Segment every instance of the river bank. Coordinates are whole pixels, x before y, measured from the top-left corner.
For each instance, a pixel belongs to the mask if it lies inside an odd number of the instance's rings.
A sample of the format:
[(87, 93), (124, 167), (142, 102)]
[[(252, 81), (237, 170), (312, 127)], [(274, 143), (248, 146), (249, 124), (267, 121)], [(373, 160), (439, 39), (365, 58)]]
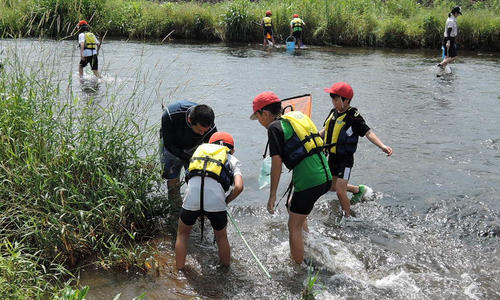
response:
[(356, 0), (317, 0), (307, 1), (293, 0), (283, 1), (273, 0), (254, 2), (247, 0), (225, 1), (216, 3), (196, 2), (162, 2), (139, 0), (135, 1), (115, 0), (106, 1), (96, 0), (30, 0), (26, 1), (0, 0), (0, 37), (40, 37), (73, 38), (76, 32), (75, 26), (79, 19), (89, 20), (93, 30), (101, 36), (136, 39), (161, 40), (165, 38), (210, 41), (261, 42), (261, 29), (258, 25), (266, 10), (272, 10), (277, 42), (283, 43), (289, 33), (289, 24), (292, 14), (297, 13), (306, 23), (304, 43), (314, 45), (333, 45), (365, 47), (420, 48), (439, 48), (447, 15), (453, 6), (459, 4), (463, 5), (464, 15), (457, 20), (460, 32), (458, 42), (460, 49), (500, 51), (500, 1), (421, 1), (399, 0), (384, 1)]

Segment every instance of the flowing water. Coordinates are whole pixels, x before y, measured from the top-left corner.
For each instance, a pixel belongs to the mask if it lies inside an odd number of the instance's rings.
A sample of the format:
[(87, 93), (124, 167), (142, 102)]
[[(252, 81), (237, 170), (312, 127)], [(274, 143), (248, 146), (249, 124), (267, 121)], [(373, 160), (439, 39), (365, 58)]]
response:
[[(115, 95), (124, 101), (131, 95), (142, 95), (144, 102), (144, 114), (139, 118), (159, 126), (162, 103), (183, 99), (210, 104), (215, 110), (217, 128), (234, 134), (236, 146), (236, 156), (242, 161), (245, 190), (229, 207), (244, 236), (271, 275), (272, 281), (266, 278), (231, 224), (228, 229), (233, 261), (229, 270), (217, 266), (217, 251), (210, 232), (201, 243), (197, 225), (191, 238), (186, 272), (174, 272), (173, 235), (170, 231), (155, 241), (161, 266), (158, 274), (143, 275), (90, 270), (81, 274), (81, 284), (91, 286), (89, 299), (111, 299), (120, 292), (124, 300), (146, 293), (146, 299), (188, 299), (194, 297), (209, 299), (298, 299), (307, 279), (307, 267), (294, 265), (289, 257), (287, 214), (282, 201), (276, 215), (270, 215), (265, 211), (269, 189), (258, 190), (258, 175), (267, 133), (256, 121), (249, 120), (252, 98), (263, 90), (271, 90), (284, 98), (311, 92), (313, 99), (312, 119), (320, 127), (332, 106), (328, 95), (322, 90), (337, 81), (347, 81), (355, 88), (352, 105), (358, 108), (368, 124), (382, 141), (393, 148), (394, 154), (389, 158), (365, 138), (360, 140), (350, 183), (370, 185), (375, 192), (375, 200), (354, 205), (357, 219), (337, 226), (338, 202), (334, 193), (329, 193), (319, 199), (309, 218), (310, 232), (306, 238), (306, 259), (319, 276), (317, 299), (349, 298), (354, 299), (500, 299), (500, 260), (499, 249), (500, 213), (500, 54), (461, 53), (450, 75), (437, 77), (434, 65), (439, 62), (440, 50), (377, 50), (315, 47), (290, 53), (282, 49), (265, 50), (255, 45), (233, 45), (153, 44), (124, 41), (107, 41), (99, 57), (104, 80), (94, 80), (88, 72), (83, 81), (77, 80), (78, 53), (75, 42), (64, 41), (2, 40), (0, 44), (2, 48), (15, 48), (33, 68), (40, 59), (51, 64), (61, 83), (87, 101), (105, 102), (107, 95)], [(290, 174), (283, 174), (279, 191), (283, 194)]]

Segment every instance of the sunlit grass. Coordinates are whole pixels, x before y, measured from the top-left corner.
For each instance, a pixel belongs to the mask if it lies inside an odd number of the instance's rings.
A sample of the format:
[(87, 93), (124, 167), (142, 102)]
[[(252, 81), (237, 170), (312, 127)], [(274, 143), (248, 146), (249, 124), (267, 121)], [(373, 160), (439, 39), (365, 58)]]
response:
[[(170, 205), (160, 188), (162, 182), (160, 169), (157, 160), (157, 126), (144, 122), (140, 104), (147, 96), (137, 90), (132, 91), (130, 96), (119, 97), (106, 93), (103, 107), (92, 100), (82, 101), (55, 76), (54, 70), (43, 63), (28, 67), (15, 52), (9, 52), (5, 68), (0, 74), (0, 205), (0, 297), (6, 300), (17, 286), (24, 286), (26, 290), (20, 289), (15, 293), (30, 295), (25, 298), (44, 298), (57, 292), (72, 275), (66, 270), (82, 263), (94, 263), (105, 268), (119, 267), (125, 269), (136, 268), (146, 270), (152, 263), (148, 246), (142, 242), (155, 235), (159, 218), (169, 215)], [(81, 296), (85, 291), (74, 290), (73, 295)]]
[(97, 0), (0, 0), (0, 37), (37, 36), (67, 37), (75, 34), (75, 25), (80, 18), (90, 20), (93, 30), (101, 35), (124, 37), (136, 39), (151, 39), (162, 40), (166, 37), (191, 40), (257, 42), (261, 41), (262, 30), (258, 25), (266, 10), (272, 10), (277, 42), (283, 42), (289, 34), (289, 24), (293, 13), (299, 13), (306, 23), (304, 38), (305, 43), (320, 45), (376, 46), (404, 48), (439, 47), (444, 29), (444, 23), (451, 8), (456, 5), (463, 5), (464, 15), (457, 20), (460, 30), (459, 43), (462, 48), (500, 50), (500, 0), (476, 1), (459, 0), (455, 1), (373, 0), (312, 0), (308, 1), (296, 0), (267, 0), (259, 1), (241, 0), (206, 3), (202, 1), (179, 2), (112, 0), (107, 1)]

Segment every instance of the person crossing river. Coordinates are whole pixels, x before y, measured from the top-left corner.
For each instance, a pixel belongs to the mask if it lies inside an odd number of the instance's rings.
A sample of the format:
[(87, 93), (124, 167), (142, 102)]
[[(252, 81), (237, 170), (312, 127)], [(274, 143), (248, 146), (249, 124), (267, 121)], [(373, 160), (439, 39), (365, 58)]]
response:
[(332, 178), (325, 155), (321, 151), (323, 143), (313, 122), (305, 115), (297, 110), (282, 115), (281, 100), (272, 92), (267, 91), (256, 96), (253, 101), (253, 113), (249, 118), (253, 120), (257, 119), (261, 125), (267, 129), (270, 154), (272, 160), (270, 192), (267, 207), (269, 213), (274, 214), (277, 190), (281, 174), (283, 162), (288, 169), (293, 170), (292, 181), (294, 191), (291, 198), (285, 204), (289, 213), (288, 225), (290, 250), (292, 258), (296, 263), (302, 263), (304, 259), (304, 253), (303, 230), (308, 231), (306, 219), (312, 210), (317, 199), (329, 190)]
[[(363, 185), (356, 186), (348, 185), (349, 180), (354, 162), (354, 154), (357, 148), (358, 137), (366, 136), (368, 140), (377, 146), (390, 157), (392, 154), (392, 148), (385, 145), (367, 125), (357, 109), (350, 106), (351, 101), (353, 97), (353, 90), (351, 86), (344, 82), (336, 82), (329, 88), (323, 89), (330, 95), (333, 107), (324, 123), (324, 128), (319, 132), (324, 139), (326, 150), (329, 155), (328, 159), (328, 163), (333, 175), (333, 183), (331, 187), (331, 191), (336, 191), (342, 210), (346, 217), (351, 216), (350, 204), (359, 201), (366, 189)], [(347, 191), (352, 192), (354, 194), (350, 201), (347, 195)]]
[(100, 47), (100, 44), (97, 38), (90, 30), (88, 22), (84, 20), (80, 20), (78, 24), (78, 28), (80, 32), (78, 40), (80, 51), (79, 74), (80, 77), (83, 77), (83, 68), (89, 63), (93, 72), (96, 77), (100, 78), (100, 75), (98, 71), (98, 55)]

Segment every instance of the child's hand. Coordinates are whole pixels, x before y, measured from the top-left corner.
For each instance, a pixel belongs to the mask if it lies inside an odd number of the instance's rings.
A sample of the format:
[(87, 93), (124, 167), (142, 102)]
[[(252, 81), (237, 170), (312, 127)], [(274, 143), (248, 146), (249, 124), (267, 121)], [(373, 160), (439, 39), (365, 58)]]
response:
[(276, 195), (272, 196), (270, 196), (268, 201), (267, 208), (267, 209), (270, 214), (274, 214), (274, 207), (276, 199)]
[(382, 151), (383, 151), (388, 155), (386, 156), (391, 156), (393, 152), (392, 148), (388, 146), (384, 145), (383, 146), (382, 148), (381, 146)]

